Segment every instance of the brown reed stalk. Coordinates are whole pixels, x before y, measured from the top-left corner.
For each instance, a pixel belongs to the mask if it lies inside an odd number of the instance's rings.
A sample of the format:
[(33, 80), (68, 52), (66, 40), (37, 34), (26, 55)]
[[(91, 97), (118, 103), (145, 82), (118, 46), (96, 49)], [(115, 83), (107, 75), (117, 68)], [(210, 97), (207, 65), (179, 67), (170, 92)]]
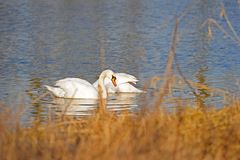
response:
[(102, 113), (100, 114), (105, 113), (107, 106), (106, 108), (107, 102), (107, 101), (105, 98), (104, 100), (102, 96), (103, 90), (102, 88), (99, 84), (98, 87), (98, 106), (97, 113)]
[(240, 43), (240, 39), (235, 30), (233, 26), (232, 25), (231, 21), (229, 19), (227, 14), (225, 10), (225, 8), (222, 2), (221, 4), (222, 9), (221, 7), (221, 9), (220, 16), (225, 19), (226, 22), (234, 37), (236, 41), (236, 43), (237, 41), (239, 45)]
[[(238, 36), (235, 34), (234, 35), (234, 37), (225, 30), (215, 19), (210, 18), (206, 20), (202, 25), (202, 27), (206, 25), (208, 25), (208, 35), (210, 39), (211, 39), (213, 35), (212, 30), (213, 29), (211, 29), (213, 25), (217, 27), (221, 32), (224, 32), (222, 33), (231, 39), (231, 40), (235, 42), (239, 45), (240, 44), (240, 40), (239, 36)], [(236, 32), (235, 31), (232, 26), (230, 22), (231, 21), (227, 21), (228, 25), (231, 29), (233, 33), (234, 33)]]
[(168, 54), (168, 58), (167, 63), (165, 70), (163, 84), (160, 90), (158, 98), (155, 104), (156, 108), (159, 108), (161, 105), (163, 101), (164, 96), (169, 94), (168, 93), (170, 92), (171, 88), (173, 73), (173, 67), (174, 59), (176, 54), (177, 36), (178, 26), (179, 22), (177, 18), (175, 24), (175, 26), (172, 35), (172, 40)]

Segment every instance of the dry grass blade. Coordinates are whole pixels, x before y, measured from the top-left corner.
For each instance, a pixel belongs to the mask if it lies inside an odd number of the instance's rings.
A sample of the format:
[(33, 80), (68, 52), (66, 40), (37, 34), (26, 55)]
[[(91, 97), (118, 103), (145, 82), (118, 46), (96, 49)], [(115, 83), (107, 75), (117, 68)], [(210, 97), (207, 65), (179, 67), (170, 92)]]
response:
[(221, 2), (221, 6), (220, 17), (224, 19), (225, 19), (226, 22), (229, 28), (233, 35), (233, 36), (226, 31), (215, 19), (210, 18), (205, 21), (202, 25), (203, 28), (206, 24), (208, 28), (208, 37), (211, 38), (212, 38), (212, 25), (214, 25), (222, 32), (232, 40), (238, 44), (239, 46), (240, 42), (240, 38), (237, 34), (237, 33), (232, 25), (232, 24), (229, 19), (224, 6)]
[[(211, 18), (207, 19), (202, 25), (203, 28), (205, 25), (208, 25), (208, 29), (214, 25), (222, 32), (232, 40), (235, 42), (240, 43), (236, 41), (235, 38), (230, 35), (217, 21)], [(210, 28), (211, 31), (209, 31), (212, 32), (212, 29)], [(212, 33), (211, 33), (211, 37), (212, 37)]]
[(221, 4), (222, 7), (220, 13), (220, 17), (224, 18), (227, 24), (233, 35), (233, 36), (226, 31), (215, 19), (210, 18), (205, 21), (202, 25), (202, 27), (206, 25), (207, 25), (208, 29), (208, 37), (211, 39), (213, 35), (212, 32), (212, 28), (210, 28), (214, 25), (215, 26), (222, 32), (232, 40), (238, 44), (239, 46), (240, 42), (240, 38), (237, 34), (228, 17), (223, 4)]
[(106, 99), (104, 99), (102, 95), (103, 95), (103, 90), (101, 86), (99, 84), (98, 86), (98, 113), (105, 113), (106, 109), (107, 102)]
[(212, 39), (213, 36), (211, 26), (209, 23), (208, 28), (208, 38), (211, 39)]
[(36, 103), (40, 100), (45, 97), (49, 94), (52, 95), (48, 90), (47, 92), (46, 92), (39, 96), (35, 99), (32, 101), (32, 104)]
[(232, 32), (236, 41), (238, 42), (239, 45), (240, 43), (240, 39), (235, 30), (233, 26), (232, 25), (232, 24), (229, 19), (226, 12), (223, 4), (221, 4), (222, 8), (221, 10), (221, 14), (220, 14), (226, 21), (228, 26)]
[(157, 108), (158, 107), (161, 106), (162, 100), (163, 102), (163, 97), (169, 93), (171, 88), (172, 79), (173, 75), (173, 65), (175, 57), (176, 52), (177, 38), (177, 31), (179, 22), (177, 18), (175, 25), (175, 26), (172, 37), (172, 42), (169, 50), (167, 64), (165, 71), (164, 77), (164, 81), (159, 93), (159, 96), (155, 104)]

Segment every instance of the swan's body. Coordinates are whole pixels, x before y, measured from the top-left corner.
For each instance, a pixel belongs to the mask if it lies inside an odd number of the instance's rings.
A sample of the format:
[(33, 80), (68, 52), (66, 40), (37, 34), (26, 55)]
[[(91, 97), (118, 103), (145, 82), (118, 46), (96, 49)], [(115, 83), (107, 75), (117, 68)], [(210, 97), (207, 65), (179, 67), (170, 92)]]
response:
[(98, 99), (99, 95), (97, 94), (99, 93), (98, 91), (99, 89), (101, 94), (100, 96), (105, 99), (106, 97), (107, 99), (107, 92), (105, 87), (103, 83), (104, 79), (110, 79), (108, 80), (112, 81), (113, 85), (116, 85), (116, 78), (113, 71), (109, 70), (106, 70), (102, 72), (99, 77), (98, 89), (95, 88), (92, 84), (85, 80), (78, 78), (67, 78), (56, 81), (55, 86), (53, 87), (46, 85), (45, 86), (54, 96), (62, 98), (74, 98), (93, 99)]
[[(139, 89), (138, 89), (131, 84), (130, 83), (136, 84), (137, 80), (138, 81), (136, 77), (132, 75), (124, 73), (115, 73), (116, 79), (117, 79), (116, 82), (117, 86), (116, 87), (112, 84), (110, 80), (106, 78), (104, 80), (104, 84), (108, 93), (114, 93), (118, 92), (127, 93), (142, 93), (143, 91)], [(98, 80), (92, 85), (97, 89), (98, 84)]]

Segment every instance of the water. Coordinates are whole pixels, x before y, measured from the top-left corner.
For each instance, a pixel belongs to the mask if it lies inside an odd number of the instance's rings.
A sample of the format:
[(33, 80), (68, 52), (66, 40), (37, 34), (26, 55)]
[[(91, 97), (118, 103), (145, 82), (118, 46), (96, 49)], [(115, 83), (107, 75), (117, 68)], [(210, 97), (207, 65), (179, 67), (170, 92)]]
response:
[[(142, 88), (147, 80), (156, 75), (163, 75), (166, 64), (172, 31), (175, 23), (175, 17), (180, 17), (179, 34), (179, 42), (177, 46), (177, 59), (183, 73), (189, 79), (214, 88), (224, 89), (235, 95), (240, 95), (240, 62), (239, 45), (225, 35), (216, 27), (212, 27), (213, 36), (211, 40), (207, 37), (207, 26), (201, 26), (208, 18), (213, 18), (229, 33), (233, 35), (227, 25), (226, 21), (219, 16), (221, 8), (221, 2), (223, 2), (227, 14), (237, 34), (240, 35), (240, 6), (237, 1), (203, 0), (162, 1), (158, 0), (123, 0), (119, 1), (107, 0), (56, 0), (52, 1), (46, 0), (13, 0), (5, 1), (1, 0), (0, 5), (0, 100), (9, 105), (15, 107), (19, 104), (24, 103), (31, 108), (26, 114), (31, 117), (38, 114), (47, 115), (47, 110), (44, 102), (39, 104), (31, 104), (32, 100), (44, 92), (43, 85), (50, 84), (59, 79), (66, 77), (80, 77), (94, 83), (102, 69), (109, 68), (117, 72), (126, 72), (134, 75), (140, 79), (137, 87)], [(205, 99), (209, 102), (213, 102), (219, 98), (211, 99)]]
[[(98, 104), (97, 100), (87, 99), (70, 99), (56, 98), (50, 103), (49, 104), (49, 100), (43, 101), (41, 101), (41, 103), (48, 107), (48, 116), (54, 117), (54, 115), (60, 116), (64, 115), (77, 116), (83, 117), (81, 116), (88, 116), (93, 114), (98, 108)], [(123, 111), (130, 113), (132, 113), (136, 112), (139, 108), (137, 102), (136, 95), (132, 94), (124, 94), (120, 95), (110, 94), (110, 98), (109, 96), (107, 103), (107, 107), (106, 105), (108, 111), (114, 112), (117, 114), (122, 112)]]

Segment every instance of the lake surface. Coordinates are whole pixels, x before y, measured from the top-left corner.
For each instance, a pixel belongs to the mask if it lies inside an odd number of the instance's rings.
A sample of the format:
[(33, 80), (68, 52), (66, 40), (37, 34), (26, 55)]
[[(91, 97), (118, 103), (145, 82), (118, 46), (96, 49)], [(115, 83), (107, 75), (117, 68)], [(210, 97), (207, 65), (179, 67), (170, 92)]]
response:
[[(176, 57), (183, 73), (187, 79), (215, 88), (226, 90), (232, 94), (240, 96), (240, 43), (230, 38), (212, 24), (212, 38), (208, 38), (208, 26), (203, 24), (209, 18), (215, 19), (230, 35), (234, 37), (224, 18), (220, 18), (221, 4), (223, 4), (229, 20), (235, 30), (236, 34), (240, 35), (240, 6), (236, 0), (227, 1), (213, 0), (183, 0), (179, 1), (171, 0), (86, 0), (12, 0), (6, 1), (0, 0), (0, 100), (10, 106), (15, 107), (23, 103), (31, 108), (26, 113), (29, 117), (39, 114), (43, 116), (48, 114), (44, 104), (55, 104), (47, 102), (50, 98), (42, 100), (37, 104), (31, 101), (45, 92), (43, 84), (53, 84), (56, 80), (66, 77), (80, 77), (92, 83), (96, 80), (101, 71), (108, 68), (118, 72), (125, 72), (136, 76), (140, 80), (136, 87), (142, 88), (149, 79), (154, 76), (162, 76), (164, 72), (176, 17), (180, 17), (179, 34), (179, 41), (177, 46)], [(207, 99), (210, 103), (222, 98), (216, 97)], [(132, 102), (133, 106), (139, 102)]]

